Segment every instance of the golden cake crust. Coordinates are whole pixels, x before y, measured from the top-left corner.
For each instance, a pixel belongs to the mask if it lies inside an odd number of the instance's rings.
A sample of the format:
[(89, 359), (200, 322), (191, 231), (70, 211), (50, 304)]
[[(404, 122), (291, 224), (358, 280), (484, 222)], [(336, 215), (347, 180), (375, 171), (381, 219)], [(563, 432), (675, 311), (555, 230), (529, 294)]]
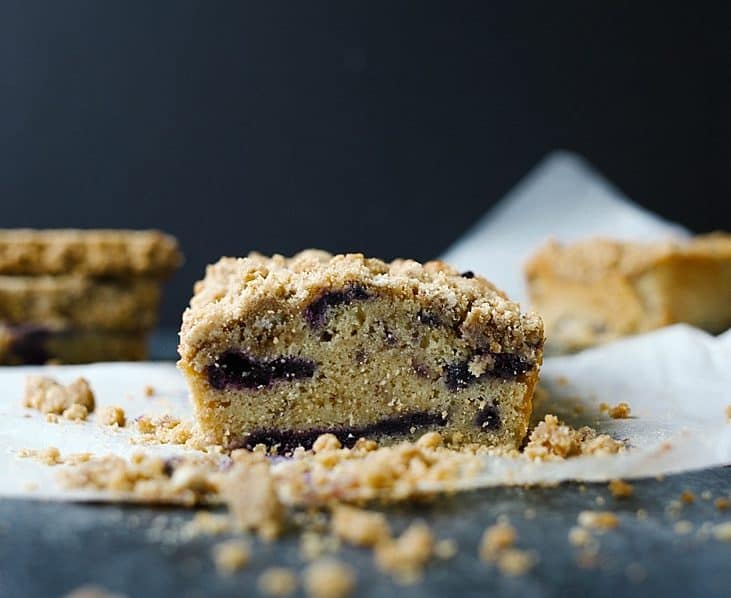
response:
[(143, 275), (165, 277), (172, 273), (182, 262), (182, 256), (175, 238), (156, 230), (111, 230), (49, 229), (45, 230), (25, 229), (0, 229), (0, 274), (22, 275), (63, 274), (75, 273), (79, 274), (113, 276)]

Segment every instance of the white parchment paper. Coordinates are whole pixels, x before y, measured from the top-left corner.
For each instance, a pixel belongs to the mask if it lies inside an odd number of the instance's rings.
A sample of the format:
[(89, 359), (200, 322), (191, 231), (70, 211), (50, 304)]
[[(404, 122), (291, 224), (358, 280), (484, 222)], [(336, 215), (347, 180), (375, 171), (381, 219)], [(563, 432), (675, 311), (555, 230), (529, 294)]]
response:
[[(731, 330), (717, 338), (682, 324), (573, 355), (546, 359), (540, 380), (552, 398), (538, 405), (535, 419), (552, 412), (575, 426), (588, 425), (628, 442), (631, 450), (613, 457), (584, 457), (555, 462), (535, 463), (522, 459), (486, 458), (482, 475), (464, 482), (466, 487), (514, 483), (549, 483), (572, 479), (590, 481), (650, 476), (731, 463), (731, 427), (724, 413), (731, 399)], [(458, 267), (486, 275), (513, 296), (522, 300), (525, 296), (520, 273), (523, 261), (540, 244), (552, 236), (563, 241), (597, 234), (642, 239), (687, 235), (684, 229), (666, 222), (632, 204), (575, 155), (559, 152), (548, 157), (523, 182), (443, 256)], [(63, 454), (81, 452), (127, 456), (141, 449), (170, 456), (187, 450), (181, 447), (132, 445), (134, 430), (100, 427), (94, 421), (47, 423), (43, 415), (21, 407), (25, 375), (41, 372), (68, 383), (80, 375), (88, 378), (97, 396), (97, 405), (122, 405), (130, 421), (139, 415), (170, 413), (185, 418), (192, 416), (184, 383), (173, 363), (119, 363), (78, 366), (0, 367), (0, 496), (22, 496), (51, 499), (107, 498), (87, 493), (62, 491), (54, 481), (56, 469), (16, 455), (21, 448), (40, 449), (55, 445)], [(632, 418), (615, 421), (599, 411), (599, 403), (615, 404), (623, 400), (631, 405)], [(156, 389), (153, 397), (144, 396), (146, 384)]]

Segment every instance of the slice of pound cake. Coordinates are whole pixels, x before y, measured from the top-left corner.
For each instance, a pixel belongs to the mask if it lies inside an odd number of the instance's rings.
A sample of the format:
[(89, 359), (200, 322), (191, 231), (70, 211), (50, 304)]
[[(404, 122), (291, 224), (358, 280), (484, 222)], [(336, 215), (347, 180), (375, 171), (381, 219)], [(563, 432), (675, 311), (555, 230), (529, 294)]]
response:
[(187, 379), (200, 427), (215, 441), (232, 448), (265, 444), (285, 452), (301, 445), (308, 449), (320, 434), (331, 432), (347, 447), (362, 437), (383, 441), (413, 439), (427, 431), (438, 430), (452, 444), (477, 443), (494, 446), (518, 447), (526, 433), (542, 356), (543, 326), (539, 315), (521, 313), (518, 306), (487, 281), (468, 272), (461, 274), (444, 263), (397, 260), (389, 264), (357, 254), (335, 256), (309, 249), (291, 258), (250, 255), (247, 259), (224, 258), (208, 268), (183, 316), (178, 364)]

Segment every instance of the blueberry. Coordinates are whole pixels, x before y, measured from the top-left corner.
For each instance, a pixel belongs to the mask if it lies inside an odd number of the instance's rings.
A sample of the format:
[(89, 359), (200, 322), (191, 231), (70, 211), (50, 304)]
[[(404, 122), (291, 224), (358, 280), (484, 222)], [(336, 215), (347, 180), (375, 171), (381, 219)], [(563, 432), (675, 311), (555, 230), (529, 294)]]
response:
[[(501, 425), (501, 421), (498, 409), (493, 402), (487, 405), (477, 413), (474, 422), (477, 427), (491, 431), (496, 431), (500, 429)], [(481, 396), (479, 400), (482, 400)]]
[(470, 279), (474, 278), (475, 275), (473, 271), (469, 270), (464, 272), (461, 274), (461, 277), (468, 279)]
[(315, 365), (311, 360), (295, 357), (285, 356), (270, 360), (257, 360), (243, 353), (234, 351), (227, 351), (220, 356), (214, 365), (207, 366), (207, 375), (209, 383), (214, 389), (221, 390), (228, 387), (237, 388), (255, 388), (266, 387), (278, 380), (289, 380), (301, 378), (310, 378), (314, 375)]
[(305, 310), (305, 318), (310, 326), (314, 328), (319, 328), (325, 323), (326, 319), (327, 310), (331, 307), (350, 304), (354, 301), (360, 301), (369, 299), (371, 295), (365, 287), (357, 283), (353, 283), (340, 290), (325, 291), (317, 298), (309, 304)]

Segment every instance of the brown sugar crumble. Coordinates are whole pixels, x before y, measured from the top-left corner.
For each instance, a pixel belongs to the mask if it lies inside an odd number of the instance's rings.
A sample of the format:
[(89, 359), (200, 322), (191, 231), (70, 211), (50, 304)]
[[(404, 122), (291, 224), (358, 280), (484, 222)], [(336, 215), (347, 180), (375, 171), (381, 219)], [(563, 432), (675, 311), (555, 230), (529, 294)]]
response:
[(245, 540), (239, 539), (232, 539), (218, 544), (213, 547), (213, 557), (216, 568), (219, 573), (227, 574), (231, 574), (242, 569), (248, 565), (250, 558), (250, 546)]
[(597, 530), (610, 530), (618, 527), (619, 523), (619, 519), (614, 513), (607, 511), (590, 511), (586, 510), (579, 513), (577, 520), (581, 527)]
[(357, 546), (372, 547), (391, 538), (391, 532), (387, 519), (383, 514), (373, 511), (368, 511), (347, 506), (339, 505), (333, 509), (331, 525), (333, 534), (348, 543)]
[(119, 427), (124, 427), (126, 424), (126, 417), (124, 409), (118, 406), (106, 406), (101, 408), (100, 408), (97, 414), (97, 423), (102, 426)]
[(624, 449), (624, 444), (605, 434), (597, 435), (596, 431), (586, 426), (576, 430), (560, 421), (555, 415), (547, 414), (543, 420), (531, 432), (523, 454), (527, 457), (534, 460), (542, 460), (559, 459), (585, 455), (605, 455), (616, 454)]
[(23, 406), (29, 408), (37, 410), (44, 414), (61, 415), (67, 419), (78, 420), (84, 420), (88, 414), (94, 411), (95, 405), (95, 398), (87, 380), (81, 377), (65, 386), (50, 377), (33, 375), (26, 376), (23, 402)]
[(388, 539), (376, 545), (375, 550), (375, 563), (380, 570), (392, 574), (395, 580), (402, 585), (406, 585), (418, 582), (423, 577), (423, 568), (432, 557), (434, 549), (434, 538), (430, 529), (426, 524), (419, 522), (411, 524), (397, 539)]
[(687, 505), (693, 504), (695, 501), (695, 497), (694, 493), (689, 490), (684, 490), (680, 496), (680, 500), (682, 504)]
[(271, 596), (278, 597), (291, 595), (297, 588), (297, 576), (295, 572), (290, 569), (282, 567), (270, 567), (263, 571), (259, 577), (257, 583), (257, 587), (259, 592), (267, 596)]
[(308, 596), (312, 598), (345, 598), (351, 594), (355, 586), (356, 578), (354, 570), (349, 566), (337, 560), (330, 558), (325, 558), (309, 564), (303, 573), (303, 583)]
[(633, 495), (634, 489), (632, 485), (622, 480), (618, 479), (610, 480), (608, 487), (613, 497), (618, 499), (623, 498), (627, 498)]
[(631, 409), (628, 403), (624, 402), (621, 402), (616, 405), (609, 407), (607, 412), (611, 418), (616, 419), (624, 419), (629, 418), (631, 413)]

